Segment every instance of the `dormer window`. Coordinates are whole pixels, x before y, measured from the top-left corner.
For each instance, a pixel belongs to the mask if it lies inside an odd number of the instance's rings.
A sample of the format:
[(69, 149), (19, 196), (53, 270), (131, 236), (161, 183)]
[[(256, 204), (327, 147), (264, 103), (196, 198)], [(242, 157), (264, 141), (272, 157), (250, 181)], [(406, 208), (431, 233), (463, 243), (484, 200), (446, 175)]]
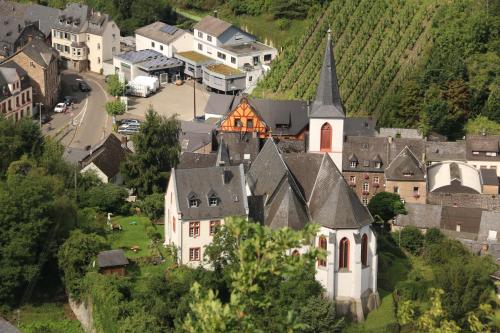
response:
[(475, 155), (479, 155), (479, 152), (477, 151), (473, 151), (472, 154)]
[(189, 202), (190, 208), (197, 208), (199, 205), (199, 203), (197, 199), (190, 199)]
[(190, 208), (195, 208), (199, 207), (200, 203), (200, 202), (199, 198), (197, 194), (193, 192), (191, 192), (188, 196), (188, 203)]
[(381, 167), (381, 162), (375, 162), (375, 168), (380, 169)]
[(403, 172), (403, 176), (408, 177), (410, 177), (414, 175), (415, 174), (411, 171), (408, 170), (404, 171)]
[(497, 156), (497, 153), (495, 152), (486, 152), (486, 156)]
[(357, 164), (357, 162), (355, 161), (350, 161), (350, 167), (352, 168), (356, 168)]
[(219, 201), (218, 198), (214, 197), (210, 197), (212, 198), (209, 198), (209, 206), (211, 207), (215, 207), (217, 206)]

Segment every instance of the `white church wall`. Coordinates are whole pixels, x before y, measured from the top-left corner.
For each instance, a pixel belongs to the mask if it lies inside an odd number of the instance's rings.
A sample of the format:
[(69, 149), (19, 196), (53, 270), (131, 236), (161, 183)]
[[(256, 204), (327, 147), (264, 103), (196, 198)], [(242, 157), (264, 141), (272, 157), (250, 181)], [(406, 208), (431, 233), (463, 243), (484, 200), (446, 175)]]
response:
[(340, 118), (328, 119), (315, 118), (311, 118), (309, 122), (309, 152), (321, 152), (320, 146), (321, 140), (321, 128), (325, 123), (329, 123), (332, 128), (332, 148), (329, 154), (339, 170), (342, 170), (342, 159), (343, 141), (343, 137), (344, 119)]

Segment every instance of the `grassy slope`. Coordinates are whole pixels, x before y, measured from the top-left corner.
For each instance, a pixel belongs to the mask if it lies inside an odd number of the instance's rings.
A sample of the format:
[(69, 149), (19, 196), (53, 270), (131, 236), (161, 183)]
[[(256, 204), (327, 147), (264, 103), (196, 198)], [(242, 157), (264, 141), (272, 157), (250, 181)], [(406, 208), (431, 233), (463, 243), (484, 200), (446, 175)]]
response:
[(20, 323), (19, 328), (25, 333), (37, 333), (41, 332), (60, 333), (82, 333), (84, 332), (79, 323), (75, 318), (69, 318), (72, 313), (70, 309), (65, 307), (63, 303), (43, 303), (41, 304), (23, 306), (19, 311), (19, 315)]
[(284, 51), (275, 63), (267, 78), (255, 89), (254, 96), (274, 98), (312, 99), (319, 79), (319, 71), (323, 55), (327, 28), (332, 27), (336, 59), (342, 97), (347, 108), (351, 113), (366, 114), (377, 113), (377, 107), (387, 91), (394, 88), (395, 84), (407, 75), (418, 64), (421, 57), (431, 45), (430, 30), (430, 23), (437, 7), (445, 1), (417, 0), (400, 1), (396, 0), (333, 0), (318, 21), (312, 21), (310, 29), (304, 28), (305, 34), (286, 47), (294, 51), (288, 53)]

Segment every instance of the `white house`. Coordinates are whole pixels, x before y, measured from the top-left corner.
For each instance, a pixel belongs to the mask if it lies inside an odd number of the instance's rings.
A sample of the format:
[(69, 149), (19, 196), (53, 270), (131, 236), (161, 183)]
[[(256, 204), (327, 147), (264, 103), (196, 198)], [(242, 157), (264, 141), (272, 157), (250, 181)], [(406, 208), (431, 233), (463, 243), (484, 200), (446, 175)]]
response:
[(183, 52), (192, 50), (193, 42), (193, 35), (189, 32), (167, 24), (158, 21), (140, 28), (135, 31), (136, 50), (138, 51), (148, 49), (155, 50), (170, 58), (179, 52)]
[(219, 226), (224, 223), (225, 219), (232, 216), (241, 216), (246, 217), (248, 213), (248, 208), (245, 185), (243, 166), (218, 166), (202, 168), (172, 169), (170, 178), (165, 196), (165, 244), (175, 246), (178, 250), (179, 263), (195, 266), (203, 264), (205, 246), (211, 243), (214, 234)]
[(494, 169), (500, 178), (500, 136), (492, 135), (468, 135), (466, 138), (466, 157), (467, 163), (478, 169)]
[(212, 16), (206, 16), (194, 26), (193, 52), (179, 52), (176, 56), (186, 63), (186, 74), (196, 78), (200, 78), (192, 69), (203, 67), (203, 83), (207, 86), (218, 91), (226, 92), (243, 90), (255, 86), (261, 75), (269, 69), (269, 64), (277, 55), (277, 50), (257, 41), (255, 37), (229, 23)]

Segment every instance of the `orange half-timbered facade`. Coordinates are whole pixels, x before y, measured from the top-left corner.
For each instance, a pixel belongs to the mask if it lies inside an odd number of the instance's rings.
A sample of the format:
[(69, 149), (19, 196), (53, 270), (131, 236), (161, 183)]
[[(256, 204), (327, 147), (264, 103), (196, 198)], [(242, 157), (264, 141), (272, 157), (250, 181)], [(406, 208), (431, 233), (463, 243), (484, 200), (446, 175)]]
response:
[(240, 103), (222, 119), (220, 126), (220, 132), (246, 132), (257, 133), (260, 138), (265, 138), (271, 135), (269, 128), (258, 113), (248, 102), (248, 98), (242, 98)]

